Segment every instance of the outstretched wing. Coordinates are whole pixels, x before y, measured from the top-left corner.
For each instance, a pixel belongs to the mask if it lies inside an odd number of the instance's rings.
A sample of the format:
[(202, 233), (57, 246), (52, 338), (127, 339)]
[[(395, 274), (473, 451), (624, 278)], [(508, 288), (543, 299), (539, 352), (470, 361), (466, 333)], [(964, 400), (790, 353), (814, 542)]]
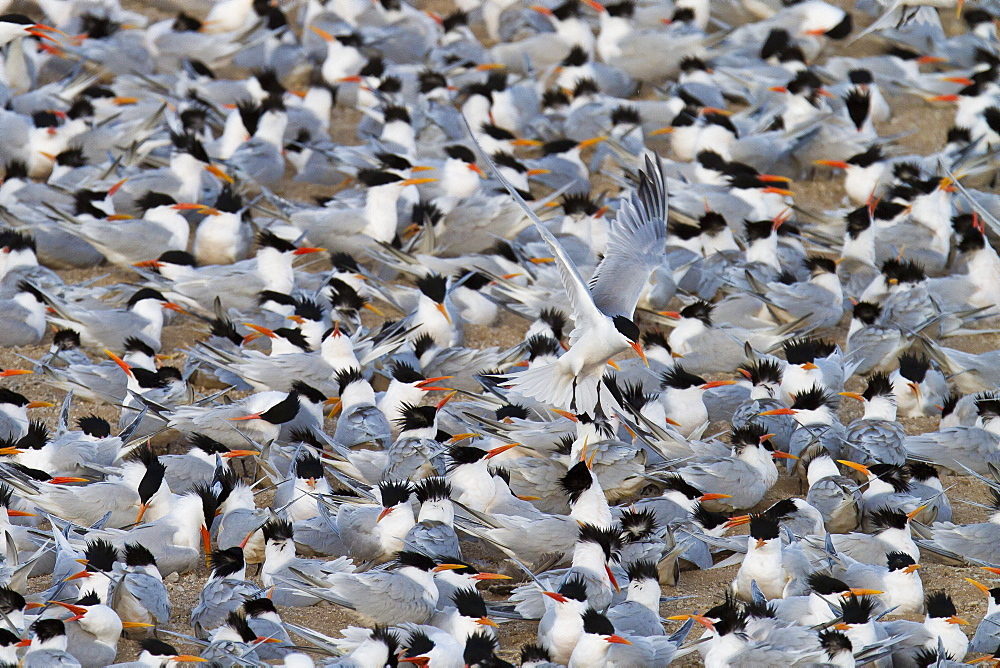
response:
[[(587, 285), (573, 262), (557, 239), (542, 223), (530, 207), (497, 168), (490, 156), (480, 147), (467, 121), (463, 118), (466, 128), (480, 155), (496, 177), (505, 187), (513, 198), (531, 220), (541, 237), (550, 248), (559, 270), (561, 281), (569, 298), (575, 325), (574, 332), (581, 332), (594, 326), (602, 320), (603, 314), (596, 306)], [(576, 339), (571, 333), (571, 341)]]
[(611, 317), (619, 315), (632, 318), (638, 300), (653, 271), (662, 263), (665, 256), (667, 197), (662, 169), (658, 159), (656, 166), (647, 155), (644, 169), (639, 172), (639, 188), (628, 199), (622, 198), (617, 218), (611, 226), (606, 253), (590, 282), (590, 292), (598, 310)]

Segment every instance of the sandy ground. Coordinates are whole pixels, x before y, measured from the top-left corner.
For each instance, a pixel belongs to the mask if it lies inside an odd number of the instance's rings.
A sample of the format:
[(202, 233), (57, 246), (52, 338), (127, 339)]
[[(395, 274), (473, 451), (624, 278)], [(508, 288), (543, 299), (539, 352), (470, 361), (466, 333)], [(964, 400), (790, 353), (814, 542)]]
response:
[[(894, 118), (879, 131), (882, 135), (919, 129), (901, 140), (901, 149), (925, 154), (941, 147), (953, 112), (952, 107), (909, 98), (893, 101)], [(718, 598), (736, 573), (736, 566), (717, 570), (684, 572), (677, 587), (664, 587), (664, 596), (686, 595), (692, 598), (663, 605), (663, 615), (705, 610)], [(962, 616), (977, 623), (986, 609), (983, 594), (963, 581), (964, 576), (983, 580), (983, 572), (974, 568), (954, 568), (926, 562), (921, 572), (927, 590), (944, 589), (951, 593)], [(822, 170), (809, 179), (794, 184), (796, 205), (805, 212), (819, 212), (840, 206), (844, 196), (841, 178)], [(204, 568), (168, 583), (174, 613), (169, 625), (162, 631), (189, 632), (188, 618), (207, 575)], [(280, 610), (284, 619), (335, 636), (338, 630), (358, 621), (349, 613), (333, 607)], [(984, 489), (969, 479), (945, 475), (943, 481), (953, 502), (956, 522), (983, 521), (985, 512), (960, 501), (985, 502)], [(466, 331), (468, 346), (511, 346), (520, 341), (526, 323), (513, 316), (506, 316), (496, 328), (468, 327)], [(183, 366), (184, 349), (208, 334), (193, 320), (179, 319), (164, 328), (163, 345), (170, 364)], [(513, 659), (522, 644), (535, 640), (533, 623), (505, 623), (500, 630), (504, 657)], [(33, 398), (61, 403), (63, 394), (46, 385), (39, 375), (9, 379), (4, 384)], [(136, 276), (124, 270), (104, 266), (93, 269), (61, 272), (68, 283), (103, 275), (102, 284), (133, 282)], [(16, 350), (0, 350), (0, 368), (24, 367), (24, 358), (38, 359), (48, 347), (48, 338), (42, 345)], [(333, 193), (333, 187), (289, 184), (279, 190), (287, 197), (300, 200)], [(797, 481), (783, 477), (759, 506), (763, 508), (778, 499), (803, 492)], [(73, 409), (73, 419), (93, 412), (117, 422), (117, 412), (113, 407), (76, 403)], [(358, 143), (352, 131), (358, 118), (353, 114), (342, 115), (334, 136), (345, 143)], [(979, 351), (996, 348), (996, 337), (991, 335), (959, 342), (964, 349)], [(903, 420), (909, 434), (936, 428), (936, 419)], [(118, 660), (129, 660), (137, 656), (137, 643), (122, 639)], [(32, 416), (54, 425), (58, 408), (37, 410)], [(125, 5), (158, 17), (165, 16), (147, 4), (136, 0)], [(499, 585), (486, 590), (490, 599), (504, 599), (511, 586)], [(852, 47), (854, 54), (877, 51), (870, 37)], [(441, 14), (449, 13), (449, 2), (437, 0), (427, 6)], [(495, 565), (496, 556), (470, 545), (472, 553)], [(175, 640), (165, 633), (160, 636), (184, 650), (196, 652), (197, 648)], [(31, 584), (33, 592), (46, 588), (49, 578), (34, 578)], [(857, 406), (844, 406), (843, 421), (857, 417)], [(714, 425), (710, 433), (724, 429), (724, 425)], [(843, 343), (844, 330), (839, 332), (839, 342)]]

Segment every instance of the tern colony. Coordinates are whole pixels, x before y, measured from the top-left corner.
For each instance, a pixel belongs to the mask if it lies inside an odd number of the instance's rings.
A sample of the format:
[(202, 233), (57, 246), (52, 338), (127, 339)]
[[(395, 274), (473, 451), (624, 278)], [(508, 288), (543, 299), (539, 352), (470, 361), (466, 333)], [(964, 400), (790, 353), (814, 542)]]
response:
[[(0, 387), (0, 663), (27, 666), (103, 666), (140, 653), (136, 664), (399, 666), (664, 666), (678, 660), (709, 665), (951, 665), (1000, 656), (1000, 526), (1000, 356), (990, 349), (1000, 295), (995, 147), (1000, 141), (1000, 7), (950, 2), (871, 2), (847, 11), (821, 0), (563, 1), (530, 6), (498, 0), (412, 5), (396, 0), (168, 0), (145, 13), (107, 2), (39, 0), (2, 14), (0, 342), (9, 352)], [(941, 473), (970, 476), (991, 500), (988, 522), (956, 524)], [(685, 600), (691, 570), (733, 565), (709, 607)], [(345, 629), (282, 620), (290, 607), (337, 606), (351, 611)], [(827, 209), (794, 200), (795, 182), (820, 177), (845, 194)], [(976, 586), (989, 600), (986, 619), (968, 628), (948, 591)], [(925, 561), (984, 567), (981, 578), (922, 583), (919, 567)], [(192, 610), (173, 608), (165, 578), (189, 582), (208, 574)], [(42, 385), (66, 393), (56, 424), (31, 419)], [(524, 337), (504, 348), (475, 345), (499, 326)], [(885, 129), (896, 113), (917, 108), (914, 122)], [(502, 630), (507, 622), (532, 631), (521, 643)], [(864, 412), (845, 424), (841, 399)], [(937, 426), (916, 434), (911, 417)]]

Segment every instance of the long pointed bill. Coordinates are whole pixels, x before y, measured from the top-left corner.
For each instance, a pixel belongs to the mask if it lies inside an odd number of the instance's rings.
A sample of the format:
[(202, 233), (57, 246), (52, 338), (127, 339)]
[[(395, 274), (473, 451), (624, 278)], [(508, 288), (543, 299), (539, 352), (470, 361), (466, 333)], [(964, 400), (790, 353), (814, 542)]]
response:
[(376, 522), (380, 522), (386, 517), (393, 512), (393, 507), (386, 507), (388, 508), (383, 508), (377, 517)]
[(210, 164), (205, 167), (205, 170), (212, 174), (221, 180), (231, 184), (234, 183), (233, 178), (228, 175), (223, 169), (214, 164)]
[(81, 606), (54, 600), (48, 602), (51, 604), (57, 605), (66, 609), (72, 612), (76, 615), (84, 616), (87, 612), (87, 608)]
[(921, 564), (912, 564), (902, 569), (905, 574), (911, 574), (921, 568)]
[(971, 623), (960, 617), (956, 616), (958, 615), (953, 615), (946, 619), (946, 621), (951, 624), (962, 625), (968, 625)]
[(189, 314), (189, 312), (180, 305), (176, 303), (172, 302), (163, 302), (163, 308), (177, 312), (183, 314)]
[(138, 622), (129, 622), (123, 621), (121, 626), (125, 629), (136, 628), (151, 628), (155, 626), (154, 624)]
[(735, 516), (728, 519), (724, 525), (725, 528), (731, 528), (744, 525), (749, 523), (750, 519), (750, 515), (743, 515), (739, 516)]
[(477, 581), (494, 580), (506, 580), (513, 579), (509, 576), (495, 573), (479, 573), (471, 577), (472, 579)]
[(445, 406), (453, 397), (457, 395), (457, 390), (453, 390), (439, 401), (434, 407), (439, 410)]
[(141, 523), (143, 517), (145, 513), (149, 507), (149, 503), (142, 503), (139, 508), (135, 522), (137, 524)]
[(31, 401), (24, 407), (27, 409), (46, 408), (50, 408), (56, 405), (50, 402), (40, 401)]
[(770, 454), (772, 454), (772, 458), (777, 459), (787, 459), (798, 460), (798, 457), (789, 453), (778, 451), (774, 451)]
[(92, 482), (86, 478), (78, 477), (56, 476), (49, 479), (48, 482), (52, 484), (85, 483)]
[(924, 510), (928, 506), (925, 504), (918, 507), (906, 514), (907, 519), (912, 520)]
[(616, 592), (621, 592), (620, 587), (616, 579), (609, 566), (605, 563), (605, 568), (611, 584), (614, 588)]
[(247, 421), (255, 419), (259, 419), (262, 415), (259, 413), (252, 414), (241, 416), (229, 418), (230, 421)]
[(866, 475), (871, 475), (871, 473), (867, 466), (859, 463), (847, 460), (837, 460), (837, 462), (843, 465), (858, 471)]
[(977, 581), (971, 578), (966, 577), (965, 580), (989, 596), (990, 588), (984, 584)]
[(729, 498), (732, 498), (731, 495), (719, 493), (708, 493), (702, 495), (697, 499), (701, 501), (718, 500)]
[(380, 317), (386, 317), (384, 312), (379, 309), (370, 303), (366, 302), (361, 307), (374, 313)]
[(577, 416), (573, 413), (560, 409), (550, 409), (554, 412), (565, 418), (566, 418), (574, 422), (578, 422)]
[(440, 377), (428, 378), (416, 383), (416, 387), (425, 391), (451, 391), (452, 388), (432, 386), (433, 383), (452, 378), (454, 376), (442, 376)]
[(793, 191), (786, 189), (769, 186), (762, 189), (762, 192), (770, 194), (775, 194), (787, 197), (795, 196), (794, 195)]
[(36, 517), (36, 514), (24, 511), (16, 510), (12, 510), (8, 509), (7, 511), (8, 517)]
[(495, 622), (486, 617), (482, 617), (477, 619), (475, 623), (486, 626), (490, 626), (495, 628), (499, 628), (499, 625)]
[(859, 401), (864, 402), (865, 398), (862, 394), (855, 392), (839, 392), (839, 396), (850, 398)]
[(222, 455), (222, 457), (227, 459), (241, 457), (254, 457), (260, 454), (260, 453), (256, 451), (244, 450), (231, 450), (231, 451)]
[(434, 182), (436, 182), (438, 179), (431, 177), (422, 177), (418, 178), (411, 178), (402, 181), (398, 184), (404, 186), (419, 185)]
[(70, 581), (78, 579), (81, 579), (89, 577), (91, 573), (87, 570), (83, 570), (76, 573), (64, 579), (64, 581)]
[(630, 345), (632, 348), (642, 360), (647, 368), (649, 364), (645, 354), (640, 343), (638, 342), (631, 342)]
[(702, 385), (701, 389), (705, 390), (712, 389), (719, 387), (733, 385), (737, 383), (737, 381), (731, 380), (719, 380), (717, 381), (710, 381)]
[(519, 445), (518, 443), (512, 443), (498, 446), (488, 451), (487, 455), (485, 457), (486, 459), (490, 459), (507, 451)]
[(327, 249), (319, 247), (301, 247), (293, 251), (293, 255), (303, 255), (315, 253), (319, 252), (323, 252)]
[(437, 309), (444, 317), (449, 324), (452, 324), (452, 320), (446, 309), (445, 305), (442, 303), (435, 304)]
[(200, 530), (206, 562), (207, 566), (209, 563), (211, 552), (211, 536), (208, 529), (203, 525)]
[(625, 638), (618, 635), (612, 635), (605, 638), (608, 643), (618, 644), (631, 645), (631, 642)]
[(546, 591), (542, 594), (558, 602), (563, 603), (567, 602), (568, 599), (564, 596), (556, 592)]
[(433, 572), (439, 572), (451, 570), (458, 570), (463, 569), (468, 567), (463, 564), (442, 563), (436, 566), (433, 570)]
[(786, 407), (762, 412), (757, 415), (762, 416), (790, 415), (793, 415), (796, 413), (793, 409)]
[(854, 596), (879, 595), (885, 592), (879, 590), (859, 588), (852, 588), (848, 591), (841, 595), (843, 596), (841, 597), (848, 598), (853, 595)]
[(815, 165), (819, 165), (831, 167), (845, 170), (849, 168), (848, 162), (833, 160), (814, 160), (813, 163)]
[(10, 377), (20, 375), (25, 375), (34, 373), (30, 370), (12, 369), (8, 369), (0, 372), (0, 377)]
[(247, 327), (263, 335), (273, 339), (277, 337), (273, 330), (262, 326), (251, 323), (242, 323)]
[(598, 136), (583, 140), (578, 144), (578, 148), (582, 150), (590, 146), (595, 145), (604, 141), (608, 138), (604, 136)]

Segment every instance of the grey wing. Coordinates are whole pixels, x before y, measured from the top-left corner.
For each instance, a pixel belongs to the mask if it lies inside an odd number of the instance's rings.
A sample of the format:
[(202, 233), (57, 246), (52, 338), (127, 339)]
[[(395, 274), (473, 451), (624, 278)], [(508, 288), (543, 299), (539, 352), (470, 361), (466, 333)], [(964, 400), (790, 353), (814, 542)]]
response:
[(979, 560), (993, 564), (1000, 563), (1000, 525), (989, 523), (972, 524), (963, 526), (946, 523), (932, 526), (932, 537), (928, 543), (965, 557)]
[[(570, 338), (572, 344), (588, 328), (601, 321), (603, 314), (594, 303), (588, 287), (566, 251), (556, 238), (543, 224), (531, 208), (497, 168), (491, 158), (480, 148), (480, 154), (498, 179), (507, 189), (513, 198), (532, 221), (539, 234), (553, 252), (563, 285), (569, 298), (573, 311), (575, 326)], [(473, 135), (466, 121), (466, 129)]]
[(739, 507), (741, 492), (745, 493), (752, 488), (755, 488), (760, 481), (759, 476), (749, 467), (730, 459), (726, 459), (712, 465), (694, 465), (681, 469), (680, 475), (692, 485), (705, 493), (727, 493), (732, 494), (733, 498), (726, 501), (735, 507)]
[(622, 198), (617, 219), (611, 225), (605, 257), (598, 266), (590, 282), (590, 290), (597, 308), (609, 316), (623, 315), (631, 319), (639, 298), (652, 272), (662, 263), (665, 256), (667, 196), (661, 166), (655, 166), (647, 156), (645, 172), (641, 170), (638, 190), (628, 199)]
[(167, 591), (163, 583), (154, 577), (139, 573), (132, 573), (125, 577), (123, 586), (151, 613), (158, 623), (164, 624), (169, 621), (171, 614), (171, 607)]
[(886, 566), (886, 545), (875, 537), (870, 535), (858, 533), (849, 534), (831, 534), (830, 537), (837, 551), (845, 553), (852, 558), (863, 563)]
[(974, 636), (969, 645), (969, 651), (977, 653), (988, 653), (992, 654), (1000, 644), (1000, 614), (994, 614), (983, 619), (978, 625)]
[(404, 549), (421, 553), (436, 557), (454, 556), (460, 559), (462, 555), (457, 535), (454, 529), (446, 524), (428, 521), (416, 524), (411, 528), (404, 540)]
[(373, 508), (367, 507), (358, 508), (345, 505), (341, 507), (337, 515), (337, 528), (350, 555), (363, 560), (373, 559), (381, 554), (381, 543), (372, 536), (377, 513)]
[(182, 494), (192, 488), (198, 483), (211, 481), (215, 471), (214, 466), (193, 456), (183, 455), (166, 455), (159, 458), (166, 468), (165, 477), (172, 493)]

